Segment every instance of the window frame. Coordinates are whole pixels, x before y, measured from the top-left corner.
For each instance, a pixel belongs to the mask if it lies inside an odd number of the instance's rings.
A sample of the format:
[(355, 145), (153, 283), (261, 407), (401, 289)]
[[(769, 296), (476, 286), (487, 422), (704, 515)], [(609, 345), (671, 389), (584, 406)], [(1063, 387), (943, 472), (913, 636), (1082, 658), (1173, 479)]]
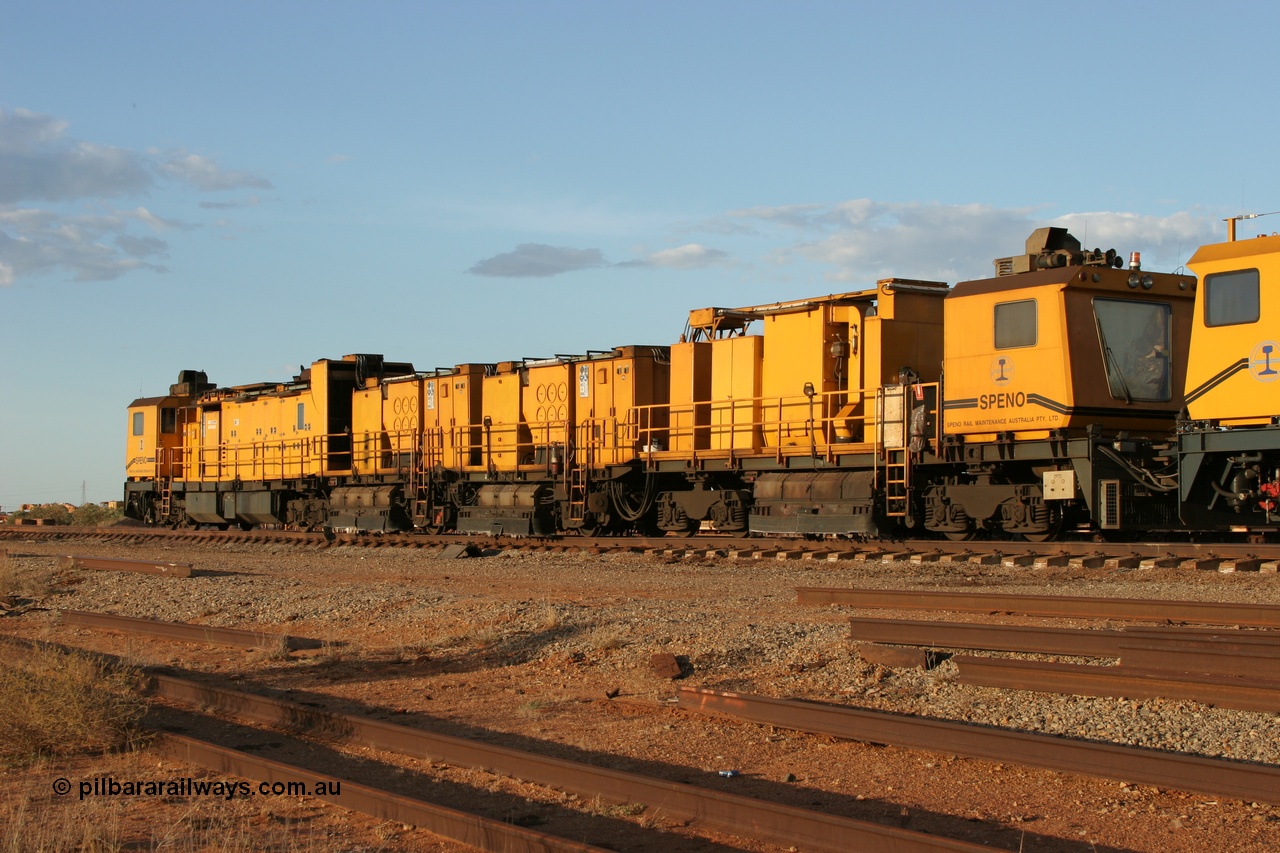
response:
[[(1169, 403), (1174, 399), (1172, 354), (1174, 313), (1172, 303), (1155, 298), (1149, 299), (1133, 299), (1104, 295), (1091, 297), (1090, 306), (1098, 341), (1107, 391), (1112, 399), (1154, 404)], [(1128, 383), (1141, 377), (1125, 369), (1132, 366), (1128, 360), (1120, 361), (1113, 348), (1109, 357), (1107, 352), (1112, 343), (1131, 345), (1133, 338), (1120, 342), (1114, 342), (1107, 338), (1102, 323), (1102, 317), (1098, 310), (1099, 303), (1146, 306), (1164, 309), (1164, 338), (1160, 343), (1160, 352), (1165, 360), (1161, 389), (1164, 396), (1139, 396), (1134, 394)], [(1112, 369), (1121, 385), (1121, 393), (1117, 392), (1112, 380)]]
[[(1259, 322), (1261, 315), (1261, 277), (1260, 270), (1254, 267), (1207, 274), (1204, 283), (1203, 321), (1206, 327), (1213, 328), (1253, 324)], [(1228, 277), (1249, 276), (1251, 273), (1252, 279), (1253, 315), (1251, 319), (1239, 319), (1231, 318), (1218, 322), (1211, 321), (1211, 297), (1221, 280)]]
[[(994, 349), (999, 350), (1030, 348), (1038, 345), (1038, 298), (1028, 298), (995, 303), (993, 310), (993, 343)], [(1030, 305), (1032, 309), (1031, 333), (1029, 342), (1024, 342), (1025, 338), (1019, 337), (1013, 342), (1001, 343), (1001, 309), (1026, 305)], [(1008, 324), (1013, 325), (1013, 321), (1009, 320)], [(1005, 338), (1010, 337), (1007, 332)]]

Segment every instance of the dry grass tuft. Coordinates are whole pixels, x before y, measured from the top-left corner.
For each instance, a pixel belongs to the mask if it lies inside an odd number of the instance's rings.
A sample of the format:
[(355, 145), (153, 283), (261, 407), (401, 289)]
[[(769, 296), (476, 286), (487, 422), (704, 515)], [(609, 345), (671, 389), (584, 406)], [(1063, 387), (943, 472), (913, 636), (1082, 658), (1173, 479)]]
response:
[(126, 747), (138, 736), (137, 724), (146, 708), (140, 694), (141, 678), (135, 669), (112, 668), (95, 656), (40, 646), (28, 653), (7, 656), (0, 664), (0, 712), (0, 763), (25, 764), (42, 757), (108, 752)]
[[(372, 843), (352, 843), (360, 839), (333, 834), (333, 826), (322, 821), (314, 823), (308, 812), (279, 814), (250, 800), (201, 800), (148, 802), (122, 797), (49, 797), (50, 780), (56, 777), (82, 778), (86, 768), (74, 759), (32, 767), (25, 780), (8, 785), (0, 802), (0, 853), (123, 853), (127, 851), (153, 850), (174, 853), (309, 853), (313, 851), (389, 849), (402, 824), (388, 824), (375, 828)], [(93, 772), (121, 779), (156, 778), (155, 757), (141, 752), (117, 755), (93, 765)]]
[(587, 640), (591, 647), (598, 651), (609, 651), (623, 648), (628, 642), (630, 635), (625, 629), (620, 626), (606, 624), (598, 627), (593, 630)]
[(586, 804), (586, 809), (588, 813), (600, 816), (615, 818), (629, 818), (643, 815), (647, 809), (647, 804), (635, 802), (615, 803), (607, 803), (597, 796)]
[(250, 661), (257, 663), (279, 662), (289, 660), (291, 656), (288, 637), (284, 635), (263, 635), (263, 644), (253, 651)]
[(346, 662), (354, 661), (360, 657), (363, 650), (359, 644), (328, 639), (324, 639), (321, 644), (321, 648), (313, 660), (315, 666), (323, 668), (332, 668)]
[(546, 633), (550, 633), (558, 630), (564, 626), (564, 622), (560, 614), (554, 606), (549, 603), (545, 603), (539, 621), (538, 619), (537, 629)]
[(9, 597), (41, 599), (51, 594), (54, 586), (53, 574), (48, 571), (43, 571), (19, 568), (19, 562), (8, 555), (7, 551), (0, 551), (0, 596)]
[(30, 851), (57, 853), (80, 851), (118, 851), (123, 849), (123, 810), (120, 802), (88, 801), (69, 807), (63, 798), (51, 800), (47, 796), (48, 782), (46, 777), (42, 786), (31, 780), (20, 790), (0, 803), (0, 826), (6, 827), (0, 844), (0, 853), (26, 853)]

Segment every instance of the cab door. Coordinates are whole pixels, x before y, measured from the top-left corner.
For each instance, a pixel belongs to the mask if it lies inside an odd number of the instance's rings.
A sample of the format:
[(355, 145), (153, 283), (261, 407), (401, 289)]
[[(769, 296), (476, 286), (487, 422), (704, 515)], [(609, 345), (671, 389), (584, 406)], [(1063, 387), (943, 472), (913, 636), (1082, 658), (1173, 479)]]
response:
[(220, 409), (204, 409), (201, 414), (200, 433), (201, 431), (200, 452), (200, 463), (201, 479), (207, 481), (221, 479), (222, 471), (222, 454), (220, 424), (221, 424)]

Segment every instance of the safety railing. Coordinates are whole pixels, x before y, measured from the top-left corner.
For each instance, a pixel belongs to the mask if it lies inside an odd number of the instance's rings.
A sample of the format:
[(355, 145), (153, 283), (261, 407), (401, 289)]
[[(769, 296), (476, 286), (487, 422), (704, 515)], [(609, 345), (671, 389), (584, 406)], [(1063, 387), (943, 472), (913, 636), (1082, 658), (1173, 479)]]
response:
[[(832, 462), (839, 454), (902, 448), (916, 435), (936, 447), (941, 437), (937, 382), (906, 386), (899, 395), (905, 402), (893, 428), (881, 423), (876, 389), (637, 406), (610, 417), (503, 424), (486, 422), (413, 430), (294, 437), (281, 440), (166, 449), (157, 453), (157, 480), (167, 469), (175, 480), (274, 480), (347, 474), (421, 473), (438, 466), (467, 471), (508, 471), (542, 466), (550, 473), (585, 463), (584, 449), (591, 448), (591, 465), (623, 464), (638, 458), (652, 463), (664, 459), (726, 459), (767, 455), (780, 459), (806, 455)], [(922, 408), (927, 412), (923, 429), (913, 433), (912, 414)]]
[[(628, 414), (638, 452), (646, 459), (680, 457), (692, 459), (771, 455), (776, 457), (810, 455), (830, 461), (855, 446), (878, 451), (883, 445), (877, 402), (877, 388), (775, 397), (757, 397), (635, 407)], [(937, 413), (938, 383), (922, 383), (906, 387), (910, 412), (922, 406), (929, 409), (924, 438), (936, 447), (941, 435), (941, 419)], [(911, 424), (901, 423), (904, 437)]]

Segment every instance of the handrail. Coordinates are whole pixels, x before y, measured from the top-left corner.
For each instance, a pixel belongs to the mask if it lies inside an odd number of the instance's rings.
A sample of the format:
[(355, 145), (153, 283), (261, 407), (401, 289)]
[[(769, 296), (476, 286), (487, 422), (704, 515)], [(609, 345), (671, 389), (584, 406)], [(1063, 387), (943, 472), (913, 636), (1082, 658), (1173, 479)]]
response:
[[(335, 473), (373, 474), (406, 467), (428, 470), (436, 465), (475, 471), (487, 465), (486, 447), (495, 456), (523, 465), (538, 448), (562, 446), (566, 465), (575, 449), (590, 445), (598, 458), (655, 460), (686, 457), (696, 466), (702, 458), (734, 459), (768, 452), (780, 462), (788, 456), (812, 455), (832, 463), (845, 447), (880, 447), (879, 388), (819, 392), (810, 397), (803, 394), (652, 404), (625, 408), (620, 415), (534, 422), (444, 424), (422, 428), (319, 435), (299, 435), (243, 443), (197, 444), (157, 449), (155, 472), (158, 480), (166, 470), (186, 480), (269, 480), (331, 475)], [(911, 385), (902, 393), (914, 396), (916, 388), (934, 413), (929, 436), (937, 444), (943, 435), (938, 382)]]

